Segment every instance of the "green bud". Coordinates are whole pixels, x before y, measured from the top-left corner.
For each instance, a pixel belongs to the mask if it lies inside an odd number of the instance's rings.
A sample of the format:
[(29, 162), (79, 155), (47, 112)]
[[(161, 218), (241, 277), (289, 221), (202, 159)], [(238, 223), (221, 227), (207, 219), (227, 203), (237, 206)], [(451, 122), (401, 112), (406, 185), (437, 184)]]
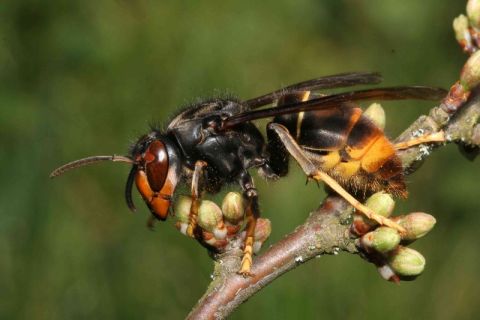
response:
[(406, 233), (402, 235), (402, 240), (412, 241), (420, 238), (424, 236), (435, 226), (436, 220), (433, 216), (425, 213), (419, 212), (415, 212), (407, 215), (395, 217), (393, 220), (406, 229)]
[(477, 124), (473, 129), (473, 134), (472, 132), (471, 140), (473, 145), (480, 145), (480, 124)]
[(228, 243), (228, 240), (224, 238), (222, 239), (217, 238), (214, 233), (209, 232), (204, 230), (202, 230), (202, 238), (205, 243), (217, 249), (217, 250), (221, 250), (225, 248), (225, 247)]
[[(376, 193), (369, 197), (365, 203), (366, 206), (371, 209), (378, 214), (388, 218), (392, 214), (395, 204), (395, 203), (391, 195), (382, 191)], [(371, 227), (378, 225), (376, 221), (368, 219), (364, 215), (356, 214), (354, 217), (352, 225), (352, 231), (358, 235), (364, 235), (373, 228)]]
[(255, 229), (254, 234), (253, 253), (257, 254), (260, 250), (264, 242), (267, 240), (271, 233), (271, 223), (269, 219), (259, 218), (257, 221)]
[(406, 247), (399, 247), (389, 258), (389, 264), (395, 273), (401, 276), (405, 276), (409, 277), (413, 276), (417, 276), (422, 273), (425, 267), (426, 262), (424, 257), (417, 251)]
[(369, 118), (376, 126), (383, 130), (385, 128), (386, 120), (385, 112), (380, 103), (372, 103), (365, 111), (363, 114)]
[(472, 54), (463, 67), (460, 76), (460, 82), (464, 89), (464, 91), (468, 91), (474, 88), (480, 84), (480, 51), (476, 51), (476, 52)]
[(466, 10), (470, 23), (472, 27), (479, 28), (480, 26), (480, 1), (478, 0), (469, 0), (467, 4)]
[(189, 220), (190, 206), (191, 208), (192, 201), (191, 197), (185, 196), (179, 196), (175, 203), (175, 207), (174, 209), (175, 215), (178, 221), (182, 223), (187, 223), (188, 225)]
[(204, 242), (211, 246), (215, 246), (215, 245), (217, 241), (214, 236), (213, 233), (203, 230), (202, 233), (202, 238)]
[(383, 253), (391, 251), (399, 245), (400, 241), (400, 236), (397, 231), (391, 228), (387, 227), (379, 227), (373, 231), (366, 234), (360, 240), (362, 245), (366, 248), (370, 248), (378, 252)]
[(242, 195), (236, 192), (230, 192), (223, 198), (222, 209), (225, 220), (233, 224), (236, 224), (242, 220), (244, 216), (244, 201)]
[(382, 278), (388, 281), (396, 283), (399, 283), (400, 281), (399, 277), (397, 276), (389, 265), (382, 265), (384, 266), (377, 267), (377, 271), (378, 271)]
[(373, 223), (375, 222), (368, 219), (362, 215), (360, 214), (354, 214), (351, 229), (351, 231), (355, 234), (359, 236), (363, 235), (370, 231), (374, 226)]
[(176, 221), (175, 226), (177, 229), (177, 230), (181, 232), (182, 234), (187, 235), (188, 223), (185, 223), (180, 221)]
[(221, 224), (223, 224), (222, 216), (222, 212), (220, 208), (214, 202), (207, 200), (203, 200), (200, 204), (198, 211), (198, 225), (203, 229), (210, 232), (214, 232), (217, 227)]
[(258, 219), (255, 227), (254, 236), (255, 241), (265, 242), (267, 240), (271, 233), (271, 223), (269, 219), (261, 218)]
[(453, 27), (455, 34), (456, 39), (459, 43), (463, 43), (467, 41), (470, 37), (468, 27), (469, 29), (469, 25), (468, 18), (464, 15), (463, 14), (454, 19), (453, 23)]
[(252, 249), (254, 254), (258, 254), (260, 251), (262, 247), (263, 243), (259, 241), (254, 241)]
[(369, 197), (365, 203), (365, 205), (376, 213), (380, 215), (385, 217), (389, 217), (392, 213), (395, 205), (395, 203), (391, 195), (382, 191), (376, 193)]

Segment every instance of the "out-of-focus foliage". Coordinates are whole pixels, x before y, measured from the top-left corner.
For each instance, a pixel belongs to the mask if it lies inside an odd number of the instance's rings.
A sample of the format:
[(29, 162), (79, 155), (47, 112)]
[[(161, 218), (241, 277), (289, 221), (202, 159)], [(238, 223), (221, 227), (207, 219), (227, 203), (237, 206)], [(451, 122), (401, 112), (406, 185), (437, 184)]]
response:
[[(134, 215), (127, 210), (122, 195), (128, 168), (121, 164), (106, 163), (72, 172), (51, 182), (47, 174), (57, 165), (85, 155), (123, 153), (131, 141), (147, 130), (149, 121), (165, 122), (178, 106), (226, 89), (246, 99), (290, 83), (322, 75), (358, 70), (382, 71), (387, 84), (427, 84), (447, 87), (454, 82), (465, 59), (455, 42), (450, 21), (464, 10), (464, 1), (438, 0), (412, 1), (374, 0), (338, 1), (128, 1), (1, 1), (0, 6), (0, 137), (1, 141), (0, 242), (0, 319), (178, 319), (185, 316), (209, 283), (212, 264), (204, 249), (174, 230), (171, 221), (158, 225), (154, 233), (146, 229), (147, 210), (136, 196), (139, 212)], [(312, 262), (276, 281), (235, 312), (233, 319), (292, 319), (305, 318), (346, 319), (421, 319), (469, 319), (478, 316), (480, 289), (476, 281), (480, 264), (478, 198), (479, 166), (462, 158), (453, 145), (436, 152), (416, 174), (408, 178), (412, 197), (397, 207), (397, 213), (424, 211), (436, 215), (438, 227), (416, 246), (428, 259), (424, 275), (415, 281), (397, 286), (381, 280), (374, 267), (351, 255), (328, 256)], [(264, 215), (273, 221), (272, 243), (303, 221), (324, 195), (313, 183), (304, 187), (304, 176), (295, 168), (290, 176), (277, 183), (258, 182)], [(394, 137), (421, 113), (427, 111), (431, 103), (404, 102), (387, 105), (387, 131)]]

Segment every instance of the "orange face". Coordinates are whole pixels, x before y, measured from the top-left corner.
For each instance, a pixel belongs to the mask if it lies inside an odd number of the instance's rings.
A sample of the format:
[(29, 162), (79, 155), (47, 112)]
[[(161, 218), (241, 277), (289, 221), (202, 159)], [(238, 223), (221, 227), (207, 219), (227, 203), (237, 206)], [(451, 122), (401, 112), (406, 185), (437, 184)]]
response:
[(167, 149), (164, 143), (159, 140), (155, 140), (149, 144), (146, 151), (142, 155), (138, 155), (136, 160), (139, 163), (139, 167), (135, 174), (135, 183), (139, 192), (149, 208), (154, 215), (161, 220), (165, 220), (168, 214), (171, 201), (176, 184), (176, 178), (175, 174), (170, 167)]

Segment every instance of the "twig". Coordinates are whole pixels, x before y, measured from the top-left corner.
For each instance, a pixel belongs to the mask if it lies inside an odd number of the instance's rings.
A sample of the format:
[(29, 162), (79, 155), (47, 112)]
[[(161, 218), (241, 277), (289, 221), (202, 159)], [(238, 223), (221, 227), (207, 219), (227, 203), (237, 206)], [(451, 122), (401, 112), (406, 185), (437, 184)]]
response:
[(319, 255), (326, 254), (337, 254), (339, 250), (347, 251), (353, 253), (357, 252), (353, 239), (349, 234), (351, 209), (342, 198), (331, 196), (324, 201), (322, 205), (317, 211), (313, 212), (304, 224), (300, 226), (293, 232), (271, 247), (263, 254), (256, 259), (252, 269), (254, 276), (245, 278), (236, 274), (239, 267), (242, 253), (239, 246), (226, 252), (217, 258), (213, 275), (214, 279), (205, 294), (187, 318), (192, 319), (206, 319), (215, 318), (222, 319), (232, 312), (236, 307), (265, 286), (284, 273)]

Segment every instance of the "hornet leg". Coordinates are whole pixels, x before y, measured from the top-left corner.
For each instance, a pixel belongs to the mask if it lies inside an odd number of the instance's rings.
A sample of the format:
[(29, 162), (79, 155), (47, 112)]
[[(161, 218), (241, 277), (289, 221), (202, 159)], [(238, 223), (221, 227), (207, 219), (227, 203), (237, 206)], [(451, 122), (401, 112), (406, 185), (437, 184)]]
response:
[(194, 237), (198, 239), (197, 234), (197, 223), (198, 209), (200, 204), (199, 195), (199, 181), (204, 167), (208, 164), (205, 162), (200, 160), (195, 163), (195, 167), (192, 179), (191, 192), (192, 203), (191, 204), (189, 216), (189, 223), (187, 229), (187, 235), (190, 237)]
[(247, 221), (246, 226), (246, 231), (244, 243), (243, 258), (242, 256), (240, 271), (239, 269), (238, 274), (245, 276), (251, 276), (251, 268), (253, 261), (252, 259), (254, 238), (254, 233), (256, 225), (257, 220), (260, 214), (258, 203), (258, 194), (256, 189), (254, 186), (252, 177), (245, 171), (241, 176), (240, 181), (243, 191), (243, 197), (247, 200), (246, 217)]
[(402, 233), (406, 230), (396, 223), (389, 219), (377, 214), (372, 210), (362, 204), (351, 195), (336, 181), (327, 174), (318, 169), (308, 158), (300, 147), (284, 126), (274, 123), (270, 123), (267, 128), (274, 130), (278, 135), (288, 151), (296, 160), (307, 175), (317, 181), (322, 181), (340, 195), (356, 209), (366, 216), (366, 217), (375, 221), (382, 225), (390, 227)]
[(438, 132), (421, 136), (412, 139), (407, 141), (394, 144), (395, 149), (399, 150), (406, 149), (413, 146), (425, 143), (436, 142), (445, 142), (446, 140), (445, 135), (443, 131)]

